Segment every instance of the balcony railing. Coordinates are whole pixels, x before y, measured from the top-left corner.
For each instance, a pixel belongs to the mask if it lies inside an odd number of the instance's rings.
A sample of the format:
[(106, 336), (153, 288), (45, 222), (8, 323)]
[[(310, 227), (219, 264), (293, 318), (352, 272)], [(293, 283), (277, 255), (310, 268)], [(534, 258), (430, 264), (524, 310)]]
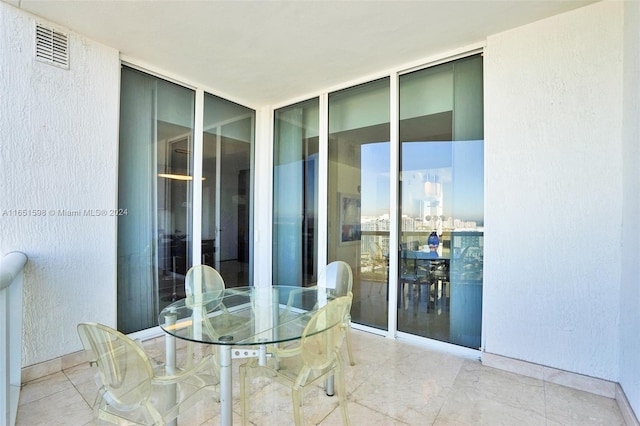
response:
[(14, 426), (15, 422), (21, 383), (22, 321), (23, 287), (23, 271), (28, 257), (20, 252), (10, 252), (0, 259), (0, 425)]

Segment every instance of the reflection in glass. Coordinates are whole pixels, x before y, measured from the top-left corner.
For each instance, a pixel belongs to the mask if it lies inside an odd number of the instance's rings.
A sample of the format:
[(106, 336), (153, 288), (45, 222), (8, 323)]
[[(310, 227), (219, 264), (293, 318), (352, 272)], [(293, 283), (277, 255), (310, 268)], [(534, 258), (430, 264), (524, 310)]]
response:
[(401, 212), (400, 236), (398, 330), (473, 348), (480, 348), (482, 298), (483, 204), (483, 175), (482, 57), (475, 56), (400, 76), (400, 170), (402, 178), (400, 188)]
[(273, 284), (278, 285), (305, 286), (315, 283), (317, 275), (317, 259), (318, 243), (316, 221), (318, 209), (318, 160), (319, 100), (316, 98), (311, 100), (276, 110), (274, 127), (273, 216)]
[(328, 261), (341, 260), (349, 263), (353, 271), (353, 300), (351, 314), (354, 322), (382, 329), (388, 328), (388, 263), (389, 247), (390, 125), (389, 79), (386, 78), (330, 94), (329, 106), (328, 233)]
[(250, 241), (252, 218), (252, 204), (251, 190), (252, 184), (251, 161), (253, 149), (255, 112), (248, 108), (209, 94), (205, 94), (204, 108), (202, 205), (201, 259), (197, 262), (214, 267), (220, 274), (224, 280), (226, 287), (246, 286), (250, 284), (252, 251)]
[(193, 161), (192, 154), (195, 95), (193, 91), (123, 66), (121, 84), (118, 208), (127, 210), (127, 215), (118, 217), (118, 330), (128, 333), (156, 326), (158, 313), (163, 306), (184, 295), (184, 276), (191, 261), (191, 214)]

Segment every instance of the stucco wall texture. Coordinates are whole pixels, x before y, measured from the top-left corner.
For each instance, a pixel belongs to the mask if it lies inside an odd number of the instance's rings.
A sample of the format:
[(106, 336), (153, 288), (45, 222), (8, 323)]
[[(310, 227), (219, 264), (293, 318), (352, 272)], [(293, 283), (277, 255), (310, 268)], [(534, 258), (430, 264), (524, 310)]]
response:
[(623, 4), (618, 2), (602, 2), (488, 38), (485, 56), (485, 126), (486, 190), (484, 313), (484, 349), (489, 352), (590, 376), (617, 381), (618, 373), (620, 276), (621, 272), (622, 180), (622, 30)]
[(640, 177), (640, 31), (637, 26), (640, 21), (640, 2), (625, 2), (624, 26), (625, 32), (624, 79), (623, 154), (623, 199), (624, 205), (622, 239), (622, 257), (623, 261), (620, 304), (620, 365), (619, 381), (636, 414), (640, 415), (640, 337)]
[(35, 18), (0, 1), (0, 68), (2, 73), (0, 96), (0, 183), (0, 253), (23, 251), (29, 258), (25, 272), (24, 289), (22, 365), (27, 366), (79, 350), (81, 346), (75, 329), (77, 322), (89, 320), (115, 325), (116, 263), (116, 216), (92, 216), (84, 210), (111, 209), (116, 208), (119, 92), (119, 52), (71, 33), (69, 37), (70, 68), (66, 70), (34, 60)]

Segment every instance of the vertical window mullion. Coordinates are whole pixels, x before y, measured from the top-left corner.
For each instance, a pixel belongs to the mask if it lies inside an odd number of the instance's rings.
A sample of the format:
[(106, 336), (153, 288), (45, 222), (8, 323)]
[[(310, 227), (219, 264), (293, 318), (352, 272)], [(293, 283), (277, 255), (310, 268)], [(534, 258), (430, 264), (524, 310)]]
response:
[[(318, 200), (327, 200), (328, 194), (328, 94), (323, 94), (319, 99), (319, 170), (318, 195)], [(319, 245), (318, 254), (318, 265), (319, 269), (327, 264), (327, 255), (328, 216), (328, 202), (318, 202), (318, 241)]]
[(204, 91), (201, 89), (197, 89), (195, 95), (195, 112), (193, 154), (192, 158), (193, 164), (193, 178), (192, 211), (192, 251), (193, 255), (192, 264), (200, 264), (202, 256), (202, 246), (201, 242), (202, 236), (202, 200), (203, 152), (203, 131)]
[[(399, 151), (399, 78), (397, 74), (391, 74), (390, 79), (390, 160), (389, 169), (391, 174), (389, 191), (390, 197), (390, 223), (397, 226), (390, 226), (389, 269), (389, 289), (396, 289), (398, 278), (398, 256), (393, 254), (399, 253), (399, 225), (400, 221), (399, 206)], [(397, 329), (397, 311), (394, 309), (388, 309), (388, 326), (387, 333), (389, 337), (394, 337)], [(396, 291), (389, 291), (389, 306), (397, 306), (397, 301), (398, 295)]]

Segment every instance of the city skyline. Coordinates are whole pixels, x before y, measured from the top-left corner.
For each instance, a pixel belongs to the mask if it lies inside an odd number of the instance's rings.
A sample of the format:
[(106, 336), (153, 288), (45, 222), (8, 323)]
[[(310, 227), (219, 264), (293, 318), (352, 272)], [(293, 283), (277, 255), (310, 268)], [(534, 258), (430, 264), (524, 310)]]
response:
[[(465, 222), (475, 222), (477, 226), (483, 226), (484, 200), (484, 140), (472, 141), (437, 141), (402, 143), (401, 170), (402, 181), (400, 186), (401, 204), (401, 214), (424, 220), (429, 216), (438, 216), (445, 220), (452, 217)], [(376, 142), (362, 145), (361, 157), (361, 216), (379, 217), (390, 211), (390, 193), (389, 142)]]

